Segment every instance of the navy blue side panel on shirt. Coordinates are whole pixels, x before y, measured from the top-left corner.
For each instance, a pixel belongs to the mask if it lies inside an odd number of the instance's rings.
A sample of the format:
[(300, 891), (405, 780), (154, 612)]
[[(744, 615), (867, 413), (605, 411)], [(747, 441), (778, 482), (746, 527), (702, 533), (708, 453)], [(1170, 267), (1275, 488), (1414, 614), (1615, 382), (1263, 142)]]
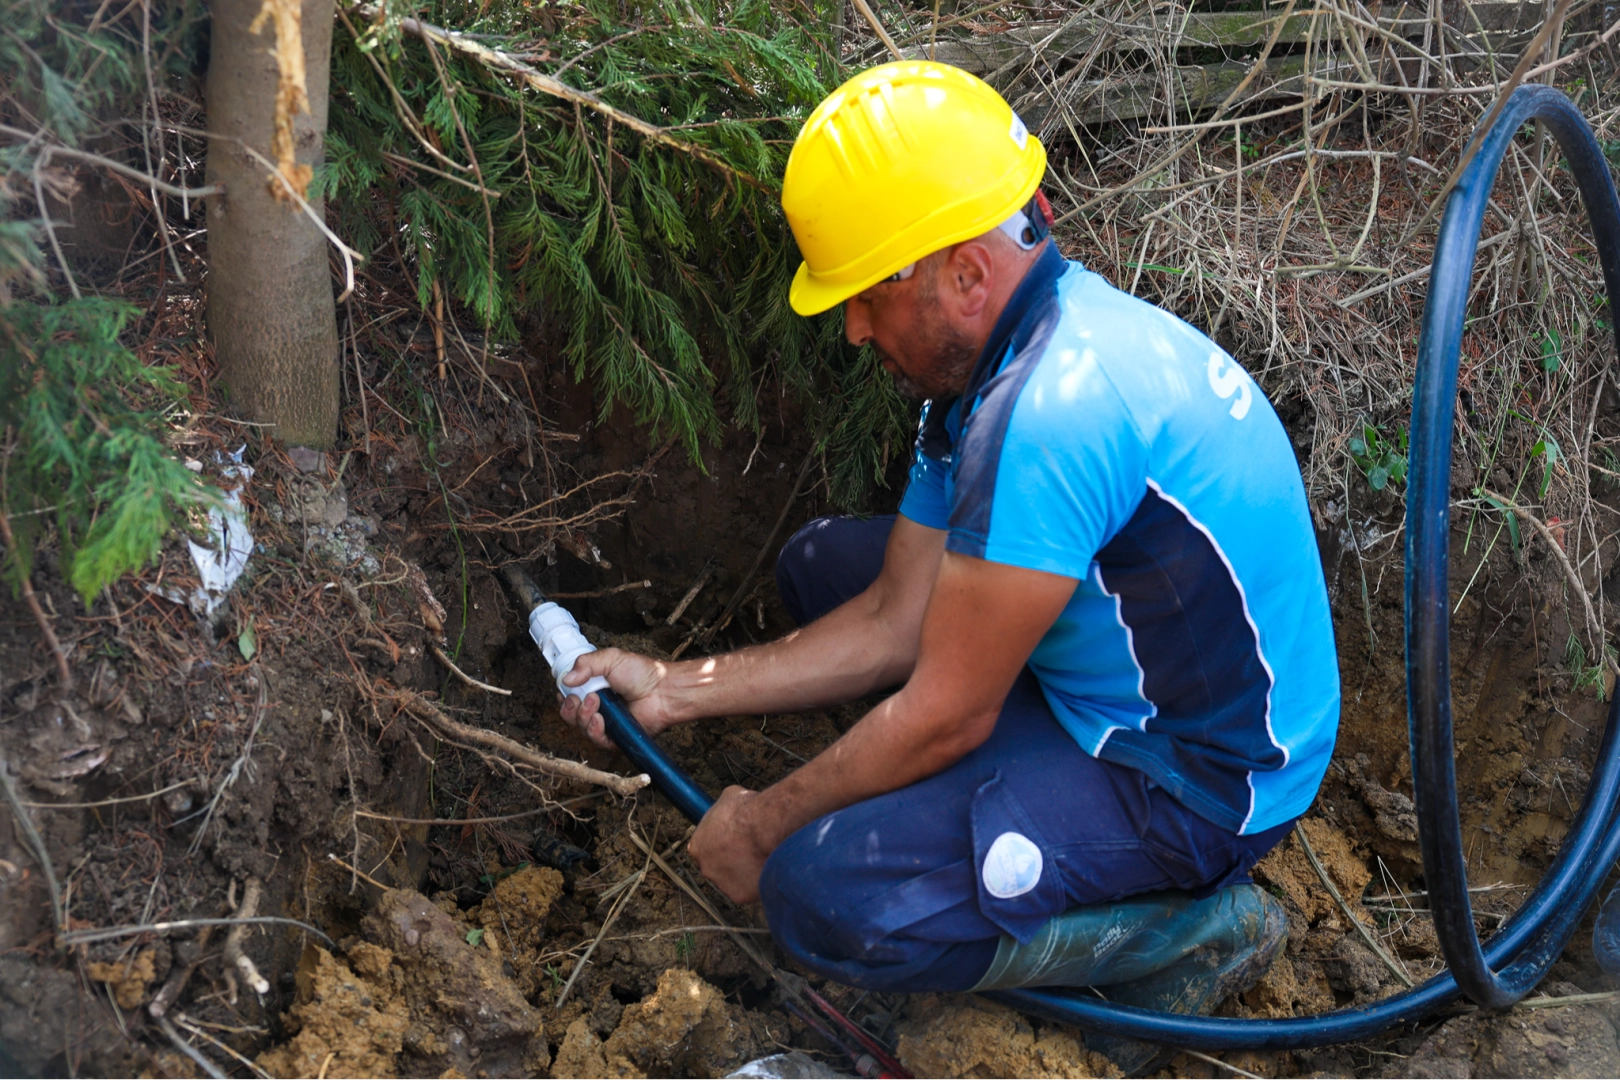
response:
[(1254, 836), (1308, 810), (1332, 753), (1338, 718), (1338, 669), (1325, 585), (1299, 468), (1279, 418), (1246, 371), (1206, 336), (1172, 315), (1123, 292), (1047, 247), (1009, 299), (960, 399), (936, 403), (926, 414), (901, 514), (927, 527), (944, 529), (949, 552), (1072, 578), (1072, 597), (1028, 660), (1058, 721), (1088, 753), (1139, 769), (1193, 812), (1237, 833)]
[(1104, 589), (1118, 599), (1120, 616), (1130, 631), (1146, 697), (1155, 707), (1143, 730), (1117, 729), (1109, 733), (1098, 756), (1142, 769), (1144, 763), (1166, 763), (1167, 790), (1180, 801), (1195, 807), (1212, 794), (1219, 805), (1244, 805), (1250, 799), (1245, 772), (1282, 768), (1288, 756), (1266, 733), (1273, 679), (1261, 659), (1258, 640), (1228, 566), (1205, 534), (1158, 492), (1150, 488), (1130, 521), (1096, 556)]

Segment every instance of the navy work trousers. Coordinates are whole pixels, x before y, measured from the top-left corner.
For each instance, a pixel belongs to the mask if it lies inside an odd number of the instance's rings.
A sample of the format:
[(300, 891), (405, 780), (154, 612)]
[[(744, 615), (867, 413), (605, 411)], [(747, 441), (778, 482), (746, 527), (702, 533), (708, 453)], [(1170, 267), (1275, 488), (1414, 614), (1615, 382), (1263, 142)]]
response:
[[(1090, 757), (1058, 723), (1028, 668), (1010, 691), (990, 739), (959, 761), (931, 778), (816, 819), (786, 839), (765, 864), (759, 888), (775, 941), (805, 967), (842, 983), (880, 991), (959, 991), (971, 988), (989, 968), (1003, 932), (1025, 942), (1047, 921), (1073, 906), (1108, 902), (1139, 893), (1171, 889), (1203, 895), (1247, 879), (1248, 869), (1289, 831), (1288, 824), (1251, 836), (1238, 836), (1185, 809), (1139, 771)], [(777, 583), (790, 614), (803, 625), (864, 590), (877, 577), (894, 516), (822, 519), (810, 523), (787, 543), (777, 563)]]

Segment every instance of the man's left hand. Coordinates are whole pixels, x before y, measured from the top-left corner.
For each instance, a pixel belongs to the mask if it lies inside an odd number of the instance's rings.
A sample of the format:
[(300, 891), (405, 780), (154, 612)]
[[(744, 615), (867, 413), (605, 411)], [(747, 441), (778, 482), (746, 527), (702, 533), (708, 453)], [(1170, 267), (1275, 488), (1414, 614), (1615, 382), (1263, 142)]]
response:
[(739, 786), (731, 786), (726, 788), (702, 820), (688, 845), (688, 852), (704, 875), (734, 902), (745, 903), (759, 900), (759, 878), (773, 847), (759, 843), (752, 819), (759, 793)]

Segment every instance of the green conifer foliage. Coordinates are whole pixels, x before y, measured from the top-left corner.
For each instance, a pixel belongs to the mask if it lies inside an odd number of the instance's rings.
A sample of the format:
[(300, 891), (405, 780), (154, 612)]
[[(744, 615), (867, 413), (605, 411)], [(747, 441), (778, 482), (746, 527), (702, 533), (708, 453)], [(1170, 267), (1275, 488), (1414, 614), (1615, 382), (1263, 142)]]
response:
[(779, 181), (794, 137), (807, 113), (842, 76), (829, 40), (832, 8), (826, 3), (688, 0), (557, 5), (511, 0), (470, 3), (442, 0), (408, 14), (468, 34), (705, 152), (701, 157), (642, 137), (591, 109), (538, 92), (479, 61), (399, 31), (403, 7), (337, 31), (324, 183), (341, 231), (366, 252), (401, 247), (416, 276), (419, 301), (428, 306), (436, 279), (504, 339), (515, 337), (514, 315), (539, 311), (564, 329), (564, 355), (576, 378), (591, 383), (603, 413), (622, 401), (654, 432), (679, 439), (695, 457), (702, 442), (719, 436), (723, 421), (757, 429), (764, 394), (785, 390), (805, 404), (808, 421), (827, 441), (836, 497), (855, 502), (904, 440), (909, 414), (871, 357), (844, 344), (840, 313), (805, 320), (790, 312), (786, 292), (799, 258), (779, 205)]
[[(128, 110), (137, 94), (142, 55), (128, 25), (100, 24), (98, 32), (89, 32), (94, 9), (34, 0), (0, 2), (0, 69), (9, 72), (0, 103), (0, 122), (38, 135), (0, 147), (0, 508), (16, 540), (0, 558), (0, 573), (16, 590), (31, 571), (37, 542), (47, 524), (56, 525), (64, 575), (87, 601), (110, 581), (151, 561), (176, 514), (196, 504), (206, 491), (163, 444), (164, 415), (184, 399), (184, 389), (170, 369), (142, 363), (119, 339), (137, 310), (124, 303), (47, 287), (44, 231), (36, 204), (27, 220), (14, 219), (20, 194), (34, 201), (34, 177), (51, 163), (40, 156), (51, 144), (79, 145), (90, 135), (105, 134), (104, 117)], [(198, 15), (191, 5), (155, 6), (153, 23), (160, 41), (184, 42)], [(191, 63), (178, 45), (160, 48), (157, 62)]]

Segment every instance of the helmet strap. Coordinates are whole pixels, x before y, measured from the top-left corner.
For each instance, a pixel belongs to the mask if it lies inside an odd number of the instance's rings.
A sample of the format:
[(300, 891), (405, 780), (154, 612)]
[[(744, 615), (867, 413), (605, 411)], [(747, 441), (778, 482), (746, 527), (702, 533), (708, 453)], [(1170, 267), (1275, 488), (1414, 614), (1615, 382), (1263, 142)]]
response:
[(999, 225), (999, 229), (1008, 236), (1024, 251), (1032, 250), (1046, 239), (1050, 232), (1051, 216), (1049, 205), (1041, 192), (1038, 190), (1025, 206)]

